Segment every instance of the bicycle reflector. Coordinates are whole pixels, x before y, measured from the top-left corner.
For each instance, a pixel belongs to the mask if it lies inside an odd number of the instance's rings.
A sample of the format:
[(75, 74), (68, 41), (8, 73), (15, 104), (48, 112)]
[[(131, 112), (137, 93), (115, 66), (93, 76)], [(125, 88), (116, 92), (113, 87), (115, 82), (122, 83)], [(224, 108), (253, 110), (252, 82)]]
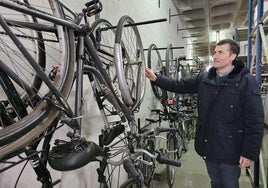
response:
[(167, 99), (166, 102), (167, 105), (172, 105), (176, 104), (176, 101), (173, 99)]

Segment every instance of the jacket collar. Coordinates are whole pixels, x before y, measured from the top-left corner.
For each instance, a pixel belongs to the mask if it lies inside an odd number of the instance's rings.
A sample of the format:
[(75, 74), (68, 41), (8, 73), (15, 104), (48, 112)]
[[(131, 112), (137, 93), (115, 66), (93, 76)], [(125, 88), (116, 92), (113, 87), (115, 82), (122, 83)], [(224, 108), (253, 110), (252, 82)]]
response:
[[(246, 71), (247, 72), (248, 72), (248, 68), (247, 70), (244, 69), (245, 67), (244, 63), (239, 59), (235, 59), (237, 60), (234, 60), (232, 64), (234, 65), (234, 69), (228, 74), (228, 78), (233, 78), (240, 73), (242, 73)], [(211, 69), (210, 67), (208, 74), (208, 78), (211, 79), (215, 77), (216, 77), (217, 73), (216, 72), (216, 68), (212, 67)]]

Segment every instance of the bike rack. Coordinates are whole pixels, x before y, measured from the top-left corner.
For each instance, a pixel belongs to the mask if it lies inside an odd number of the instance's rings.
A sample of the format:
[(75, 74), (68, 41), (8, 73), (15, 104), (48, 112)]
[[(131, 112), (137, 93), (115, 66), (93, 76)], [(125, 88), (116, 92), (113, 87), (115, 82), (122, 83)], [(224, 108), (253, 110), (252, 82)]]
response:
[(184, 14), (173, 14), (172, 16), (171, 11), (171, 9), (169, 9), (169, 25), (170, 23), (171, 17), (173, 17), (182, 15)]
[[(178, 47), (180, 46), (176, 47), (171, 47), (172, 51), (174, 49), (184, 49), (184, 47)], [(168, 48), (164, 47), (166, 48), (160, 47), (162, 48), (156, 48), (154, 49), (161, 50), (166, 50)], [(150, 50), (148, 49), (142, 49), (145, 51)]]
[[(268, 12), (266, 12), (263, 16), (263, 1), (259, 0), (258, 0), (257, 5), (258, 5), (257, 18), (257, 23), (252, 30), (253, 26), (253, 11), (254, 7), (253, 6), (252, 1), (249, 1), (249, 6), (248, 10), (249, 14), (248, 18), (249, 22), (248, 27), (248, 52), (247, 56), (248, 63), (247, 65), (250, 70), (251, 74), (252, 72), (254, 59), (252, 53), (252, 39), (255, 38), (256, 42), (256, 50), (254, 55), (256, 59), (256, 70), (255, 78), (261, 88), (262, 84), (261, 74), (262, 64), (262, 47), (264, 52), (267, 58), (268, 52), (268, 48), (263, 26), (267, 21), (268, 17)], [(267, 188), (267, 175), (264, 168), (263, 157), (263, 153), (261, 149), (260, 153), (259, 158), (254, 164), (254, 173), (252, 176), (250, 168), (246, 168), (246, 172), (252, 182), (252, 186), (257, 187), (259, 187), (259, 182), (260, 176), (261, 174), (262, 181), (264, 188)], [(267, 95), (266, 93), (266, 97), (264, 106), (264, 110), (267, 105), (268, 105)]]
[[(165, 18), (161, 18), (163, 19), (157, 19), (145, 21), (140, 22), (136, 22), (133, 24), (128, 24), (123, 27), (126, 27), (135, 26), (142, 25), (151, 24), (153, 23), (164, 22), (168, 20)], [(103, 28), (102, 30), (114, 29), (118, 27), (117, 26), (113, 26), (111, 27)]]

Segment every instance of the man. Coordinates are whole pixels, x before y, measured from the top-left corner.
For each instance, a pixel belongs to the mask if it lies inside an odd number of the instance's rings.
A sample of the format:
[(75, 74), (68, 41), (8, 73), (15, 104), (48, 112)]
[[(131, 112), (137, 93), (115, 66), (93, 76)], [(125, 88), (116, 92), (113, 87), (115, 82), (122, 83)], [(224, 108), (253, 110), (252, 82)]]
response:
[(198, 121), (196, 126), (195, 147), (196, 152), (204, 158), (207, 168), (208, 174), (211, 180), (211, 188), (239, 188), (239, 179), (241, 172), (241, 168), (250, 166), (250, 164), (258, 159), (260, 149), (262, 140), (264, 124), (264, 117), (263, 106), (259, 87), (255, 79), (249, 72), (242, 62), (236, 59), (240, 51), (239, 45), (234, 40), (226, 39), (217, 43), (213, 57), (213, 67), (207, 72), (201, 73), (196, 76), (179, 80), (171, 79), (161, 75), (155, 75), (151, 69), (146, 68), (146, 77), (152, 81), (157, 86), (169, 91), (183, 94), (186, 93), (197, 93), (198, 99), (197, 103), (198, 113)]

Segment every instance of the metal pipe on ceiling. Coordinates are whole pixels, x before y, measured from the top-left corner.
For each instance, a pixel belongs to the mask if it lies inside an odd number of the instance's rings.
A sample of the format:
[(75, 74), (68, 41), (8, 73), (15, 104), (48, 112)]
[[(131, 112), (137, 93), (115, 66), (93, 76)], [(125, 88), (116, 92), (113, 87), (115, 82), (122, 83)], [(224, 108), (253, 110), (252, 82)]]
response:
[(251, 67), (252, 57), (252, 35), (251, 37), (253, 23), (254, 11), (253, 2), (252, 0), (248, 0), (248, 33), (247, 31), (248, 35), (248, 48), (247, 63), (247, 67), (249, 68)]

